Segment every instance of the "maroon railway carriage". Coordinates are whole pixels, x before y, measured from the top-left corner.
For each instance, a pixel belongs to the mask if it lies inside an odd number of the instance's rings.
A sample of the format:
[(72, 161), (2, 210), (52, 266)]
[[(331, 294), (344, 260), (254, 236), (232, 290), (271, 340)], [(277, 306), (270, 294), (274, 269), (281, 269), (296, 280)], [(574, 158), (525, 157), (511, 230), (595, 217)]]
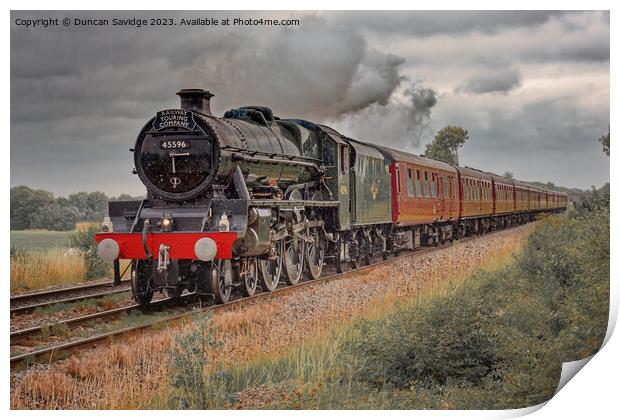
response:
[(458, 174), (455, 168), (446, 163), (407, 153), (383, 147), (379, 147), (381, 151), (391, 162), (389, 170), (392, 178), (392, 219), (396, 226), (405, 226), (420, 225), (451, 221), (457, 218), (459, 213), (459, 200), (457, 179)]
[(502, 217), (505, 215), (513, 213), (515, 209), (514, 194), (514, 184), (512, 180), (508, 178), (493, 174), (491, 174), (493, 182), (493, 190), (494, 204), (493, 215), (496, 217)]

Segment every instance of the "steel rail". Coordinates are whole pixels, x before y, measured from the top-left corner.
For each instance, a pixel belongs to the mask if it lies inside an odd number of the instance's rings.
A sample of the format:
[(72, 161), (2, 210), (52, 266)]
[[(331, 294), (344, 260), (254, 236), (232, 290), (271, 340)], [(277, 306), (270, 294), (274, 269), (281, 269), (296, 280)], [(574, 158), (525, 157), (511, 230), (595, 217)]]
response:
[[(10, 303), (13, 304), (26, 300), (48, 297), (87, 290), (103, 287), (115, 287), (114, 282), (105, 281), (107, 282), (102, 282), (92, 283), (68, 287), (43, 291), (14, 295), (10, 297)], [(121, 281), (121, 285), (125, 284), (129, 284), (129, 280), (125, 279)]]
[[(10, 334), (10, 340), (27, 337), (40, 333), (45, 329), (50, 329), (58, 325), (67, 325), (80, 324), (84, 322), (96, 319), (102, 319), (115, 316), (119, 314), (126, 313), (140, 308), (140, 304), (133, 304), (104, 311), (97, 312), (73, 318), (50, 323), (45, 325), (36, 326), (19, 330), (12, 331)], [(155, 309), (173, 301), (173, 298), (163, 298), (151, 302), (151, 304)], [(191, 296), (193, 295), (185, 295), (182, 297)]]
[[(177, 314), (161, 319), (155, 320), (138, 325), (104, 333), (90, 337), (60, 344), (10, 357), (10, 366), (13, 367), (24, 361), (31, 360), (45, 356), (51, 362), (55, 353), (65, 350), (81, 347), (131, 333), (142, 331), (154, 326), (161, 325), (187, 318), (197, 313), (201, 313), (209, 310), (217, 312), (238, 306), (242, 306), (248, 302), (286, 294), (292, 291), (314, 285), (327, 283), (341, 279), (389, 264), (407, 257), (417, 257), (440, 250), (445, 249), (480, 238), (480, 234), (460, 239), (456, 242), (449, 242), (445, 244), (418, 248), (418, 249), (404, 252), (399, 255), (384, 260), (342, 273), (330, 275), (314, 280), (307, 280), (294, 285), (282, 287), (270, 292), (263, 292), (249, 297), (245, 297), (224, 303), (208, 306)], [(485, 237), (508, 231), (523, 225), (519, 225), (482, 235)]]
[(73, 303), (89, 299), (94, 299), (103, 297), (127, 292), (132, 290), (126, 287), (125, 288), (113, 290), (97, 293), (87, 295), (83, 295), (62, 299), (43, 302), (27, 305), (10, 308), (10, 315), (13, 315), (28, 312), (34, 311), (35, 309), (50, 306), (57, 304), (62, 304)]

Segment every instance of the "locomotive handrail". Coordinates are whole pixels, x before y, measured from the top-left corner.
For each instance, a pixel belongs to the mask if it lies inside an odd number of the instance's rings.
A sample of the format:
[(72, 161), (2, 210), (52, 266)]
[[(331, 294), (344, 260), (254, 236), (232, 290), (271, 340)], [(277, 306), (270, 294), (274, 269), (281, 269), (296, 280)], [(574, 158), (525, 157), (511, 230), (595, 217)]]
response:
[(322, 160), (316, 158), (304, 156), (295, 155), (291, 155), (273, 152), (267, 152), (256, 150), (239, 148), (234, 146), (224, 145), (220, 146), (221, 150), (229, 150), (248, 154), (252, 156), (257, 155), (262, 155), (272, 157), (276, 156), (285, 158), (291, 160), (299, 159), (317, 162), (321, 164)]
[(233, 153), (231, 157), (235, 160), (242, 160), (255, 163), (261, 163), (278, 164), (294, 166), (301, 166), (311, 168), (315, 170), (316, 172), (320, 173), (324, 172), (314, 163), (297, 161), (281, 159), (272, 159), (260, 157), (254, 157), (245, 155), (238, 153)]

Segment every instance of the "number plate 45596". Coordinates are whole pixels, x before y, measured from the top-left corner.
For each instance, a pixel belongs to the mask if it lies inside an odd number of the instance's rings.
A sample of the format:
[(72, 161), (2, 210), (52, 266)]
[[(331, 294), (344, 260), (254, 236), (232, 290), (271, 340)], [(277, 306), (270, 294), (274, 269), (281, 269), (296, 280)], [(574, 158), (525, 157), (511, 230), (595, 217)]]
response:
[(165, 140), (160, 142), (160, 148), (163, 149), (186, 149), (190, 148), (190, 141), (186, 140)]

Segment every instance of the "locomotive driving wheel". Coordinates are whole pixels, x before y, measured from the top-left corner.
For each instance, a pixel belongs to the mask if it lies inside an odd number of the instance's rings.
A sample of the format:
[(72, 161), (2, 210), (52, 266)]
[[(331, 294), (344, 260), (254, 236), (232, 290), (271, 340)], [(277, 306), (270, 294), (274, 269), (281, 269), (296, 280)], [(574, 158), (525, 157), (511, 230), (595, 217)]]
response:
[(276, 289), (279, 282), (282, 269), (282, 257), (283, 253), (282, 248), (282, 241), (279, 241), (276, 245), (276, 256), (266, 259), (259, 259), (259, 266), (260, 282), (263, 289), (270, 292)]
[(218, 304), (227, 303), (230, 299), (232, 288), (232, 284), (226, 284), (226, 271), (224, 262), (221, 260), (214, 260), (212, 263), (209, 278), (210, 282), (209, 282), (211, 293), (213, 293), (215, 300)]
[(288, 236), (283, 239), (283, 260), (285, 279), (287, 284), (292, 285), (297, 284), (301, 278), (303, 267), (305, 241), (297, 236)]
[(313, 228), (309, 230), (309, 236), (313, 241), (307, 244), (306, 243), (305, 262), (305, 271), (310, 278), (314, 280), (318, 279), (320, 277), (324, 263), (325, 247), (325, 242), (321, 234), (320, 228)]
[(145, 307), (149, 305), (152, 299), (154, 291), (152, 287), (153, 275), (153, 263), (149, 260), (132, 260), (131, 280), (132, 292), (134, 300), (143, 307)]
[(242, 291), (244, 296), (251, 296), (255, 294), (257, 287), (259, 279), (258, 268), (258, 263), (257, 258), (253, 257), (254, 258), (246, 258), (242, 260), (240, 276), (242, 281)]

